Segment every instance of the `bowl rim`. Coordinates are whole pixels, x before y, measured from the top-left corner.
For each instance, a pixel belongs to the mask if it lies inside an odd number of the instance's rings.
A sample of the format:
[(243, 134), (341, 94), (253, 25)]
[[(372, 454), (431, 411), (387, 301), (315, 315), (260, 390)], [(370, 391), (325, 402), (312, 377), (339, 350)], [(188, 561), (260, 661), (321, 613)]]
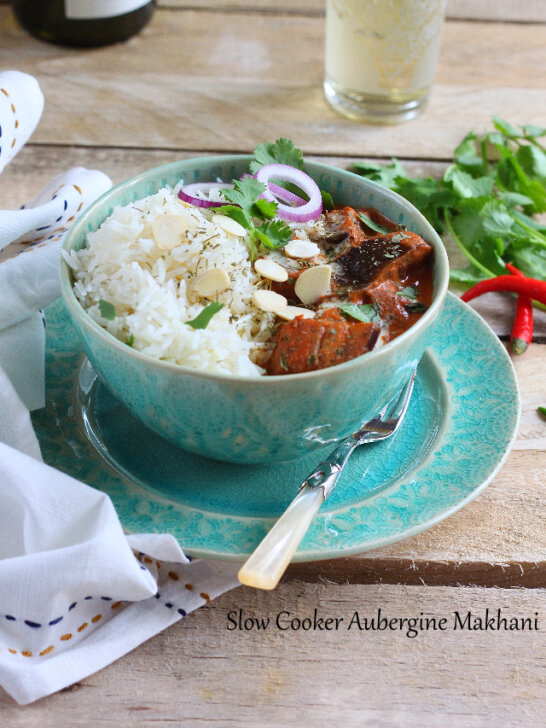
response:
[[(268, 382), (283, 382), (290, 383), (344, 373), (360, 368), (365, 361), (380, 360), (394, 351), (425, 328), (441, 311), (449, 285), (449, 263), (447, 253), (441, 238), (424, 216), (407, 200), (397, 193), (373, 181), (346, 170), (312, 160), (306, 160), (303, 167), (310, 171), (327, 173), (333, 170), (366, 187), (370, 187), (384, 196), (389, 197), (412, 216), (417, 218), (427, 232), (427, 242), (432, 245), (440, 274), (439, 286), (434, 288), (432, 304), (418, 321), (398, 337), (379, 348), (342, 363), (322, 369), (293, 374), (258, 376), (254, 377), (201, 371), (195, 368), (162, 360), (126, 345), (93, 320), (87, 313), (75, 295), (71, 278), (72, 270), (61, 253), (59, 267), (61, 295), (71, 314), (84, 326), (106, 343), (133, 359), (172, 372), (215, 380), (266, 386)], [(220, 164), (249, 161), (253, 158), (251, 154), (232, 154), (228, 155), (212, 155), (186, 158), (155, 167), (128, 178), (112, 187), (86, 208), (67, 233), (62, 245), (62, 252), (67, 253), (71, 251), (73, 241), (87, 223), (87, 219), (125, 187), (172, 171), (185, 163), (189, 165), (206, 161)]]

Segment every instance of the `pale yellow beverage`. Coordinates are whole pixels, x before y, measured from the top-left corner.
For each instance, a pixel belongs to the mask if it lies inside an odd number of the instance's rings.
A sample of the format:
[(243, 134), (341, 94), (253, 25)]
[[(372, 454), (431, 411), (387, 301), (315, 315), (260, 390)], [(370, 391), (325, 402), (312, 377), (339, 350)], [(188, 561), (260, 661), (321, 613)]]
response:
[(325, 94), (332, 107), (353, 118), (389, 123), (412, 118), (420, 112), (426, 102), (434, 80), (440, 47), (446, 0), (327, 0), (326, 27)]

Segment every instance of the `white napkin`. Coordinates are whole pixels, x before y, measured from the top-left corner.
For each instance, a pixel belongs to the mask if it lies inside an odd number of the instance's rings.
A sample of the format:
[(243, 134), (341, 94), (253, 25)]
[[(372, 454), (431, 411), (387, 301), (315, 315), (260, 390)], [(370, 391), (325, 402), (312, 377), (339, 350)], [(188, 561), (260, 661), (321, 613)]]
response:
[(26, 704), (82, 679), (112, 662), (152, 636), (225, 591), (238, 585), (236, 574), (239, 565), (212, 561), (189, 561), (172, 536), (151, 534), (125, 536), (110, 499), (105, 495), (42, 463), (38, 444), (32, 429), (28, 412), (16, 394), (5, 374), (0, 369), (0, 684), (19, 704)]
[[(40, 309), (46, 306), (59, 295), (58, 261), (60, 246), (71, 224), (91, 202), (112, 186), (111, 179), (101, 172), (77, 167), (53, 178), (38, 194), (19, 210), (0, 210), (0, 362), (25, 404), (32, 410), (44, 406), (44, 333)], [(38, 83), (32, 76), (15, 71), (0, 72), (0, 173), (28, 139), (40, 118), (44, 102)]]
[(32, 76), (18, 71), (11, 70), (0, 73), (0, 173), (28, 140), (37, 125), (43, 111), (44, 99), (38, 83)]

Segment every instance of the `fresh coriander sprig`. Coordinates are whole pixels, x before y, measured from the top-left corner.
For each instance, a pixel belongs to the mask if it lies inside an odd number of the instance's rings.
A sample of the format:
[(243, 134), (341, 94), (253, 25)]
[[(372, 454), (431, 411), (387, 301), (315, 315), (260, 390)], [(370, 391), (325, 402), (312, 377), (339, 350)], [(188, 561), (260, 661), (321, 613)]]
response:
[(285, 164), (299, 169), (303, 169), (303, 154), (301, 150), (296, 147), (292, 141), (285, 138), (280, 138), (273, 142), (265, 142), (257, 146), (254, 152), (254, 157), (250, 164), (250, 171), (254, 175), (262, 166), (273, 163)]
[(273, 220), (276, 214), (278, 206), (276, 202), (272, 202), (259, 198), (266, 189), (266, 185), (248, 176), (242, 180), (235, 180), (233, 189), (225, 189), (221, 191), (226, 200), (232, 204), (219, 207), (216, 211), (233, 219), (249, 231), (251, 260), (255, 259), (258, 248), (262, 245), (269, 249), (282, 248), (292, 238), (292, 230), (280, 220)]
[(533, 125), (515, 126), (497, 117), (493, 117), (494, 130), (481, 135), (470, 131), (454, 151), (453, 161), (441, 179), (410, 177), (396, 158), (388, 166), (367, 162), (355, 163), (353, 170), (401, 194), (419, 209), (440, 234), (447, 230), (470, 262), (467, 268), (451, 268), (451, 282), (467, 287), (483, 279), (506, 273), (505, 264), (511, 262), (528, 276), (546, 280), (546, 226), (532, 216), (546, 211), (546, 147), (538, 140), (546, 135), (546, 128)]

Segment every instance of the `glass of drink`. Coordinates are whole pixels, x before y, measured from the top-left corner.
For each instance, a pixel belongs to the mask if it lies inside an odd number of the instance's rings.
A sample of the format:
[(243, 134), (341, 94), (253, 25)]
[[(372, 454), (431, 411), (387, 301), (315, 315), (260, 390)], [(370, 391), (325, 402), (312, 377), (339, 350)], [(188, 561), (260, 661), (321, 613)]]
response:
[(377, 123), (395, 123), (413, 118), (421, 112), (427, 101), (434, 79), (440, 47), (446, 0), (327, 0), (326, 23), (325, 95), (332, 107), (350, 118)]

